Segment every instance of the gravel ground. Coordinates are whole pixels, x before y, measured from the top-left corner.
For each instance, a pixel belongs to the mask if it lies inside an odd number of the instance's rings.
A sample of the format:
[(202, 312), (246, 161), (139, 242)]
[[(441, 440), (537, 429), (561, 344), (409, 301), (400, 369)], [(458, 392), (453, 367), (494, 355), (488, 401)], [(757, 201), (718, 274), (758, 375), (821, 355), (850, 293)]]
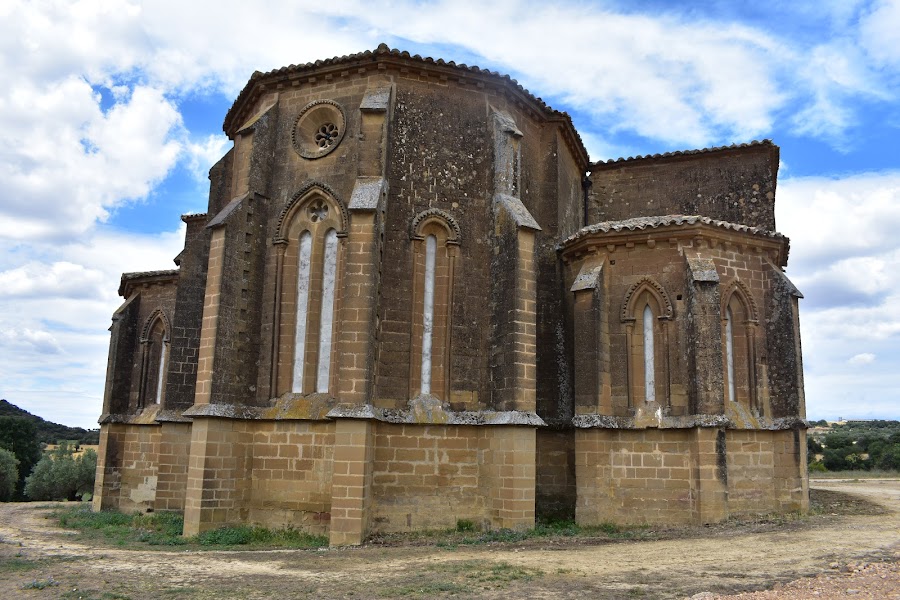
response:
[(849, 563), (844, 565), (832, 564), (832, 572), (824, 573), (812, 578), (805, 578), (785, 584), (776, 584), (772, 590), (725, 596), (705, 592), (691, 596), (690, 600), (736, 599), (747, 600), (769, 600), (780, 599), (803, 600), (833, 600), (851, 598), (879, 600), (887, 600), (900, 599), (900, 563)]

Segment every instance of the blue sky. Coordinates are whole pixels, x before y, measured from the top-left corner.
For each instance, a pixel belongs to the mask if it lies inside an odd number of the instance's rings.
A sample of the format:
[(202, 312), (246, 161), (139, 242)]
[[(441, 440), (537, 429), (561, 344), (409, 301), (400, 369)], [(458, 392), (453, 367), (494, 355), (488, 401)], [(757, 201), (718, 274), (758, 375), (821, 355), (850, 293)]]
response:
[(508, 73), (554, 107), (570, 113), (594, 160), (770, 139), (782, 147), (776, 211), (778, 229), (792, 239), (788, 274), (806, 295), (800, 307), (809, 418), (900, 418), (900, 32), (900, 0), (788, 2), (736, 1), (567, 2), (504, 0), (487, 4), (465, 0), (425, 1), (267, 2), (265, 11), (247, 2), (137, 2), (125, 0), (0, 2), (0, 161), (0, 396), (48, 419), (92, 428), (101, 410), (110, 316), (121, 300), (116, 294), (120, 272), (169, 268), (183, 242), (179, 214), (206, 210), (207, 170), (231, 146), (221, 131), (223, 116), (251, 73), (375, 48), (379, 44)]

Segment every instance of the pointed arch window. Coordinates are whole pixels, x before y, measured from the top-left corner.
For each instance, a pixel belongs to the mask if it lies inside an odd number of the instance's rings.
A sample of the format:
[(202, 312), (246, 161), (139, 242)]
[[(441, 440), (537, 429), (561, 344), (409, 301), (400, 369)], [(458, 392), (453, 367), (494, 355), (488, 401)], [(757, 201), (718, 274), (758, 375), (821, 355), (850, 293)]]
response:
[(629, 289), (622, 307), (621, 320), (626, 325), (626, 346), (627, 384), (629, 405), (632, 409), (649, 403), (667, 407), (670, 401), (669, 376), (668, 322), (672, 317), (672, 306), (664, 289), (657, 283), (649, 279), (644, 279)]
[(759, 410), (756, 388), (756, 353), (755, 340), (756, 312), (752, 298), (744, 287), (736, 281), (724, 294), (722, 310), (723, 322), (723, 352), (726, 399), (730, 402), (738, 403), (749, 409)]
[(453, 284), (459, 238), (459, 228), (451, 216), (439, 210), (428, 210), (414, 218), (411, 234), (413, 246), (413, 304), (410, 382), (410, 397), (421, 395), (433, 395), (445, 400), (449, 398), (451, 335), (450, 327), (453, 299)]
[(142, 352), (141, 373), (140, 406), (145, 407), (154, 404), (162, 404), (164, 400), (167, 368), (168, 363), (169, 329), (167, 320), (163, 312), (157, 309), (148, 320), (141, 339)]
[(334, 317), (339, 305), (341, 241), (346, 235), (347, 217), (345, 207), (322, 187), (314, 186), (307, 191), (296, 196), (282, 214), (275, 243), (278, 247), (275, 318), (273, 342), (273, 366), (272, 387), (275, 396), (288, 392), (304, 394), (315, 393), (333, 393), (335, 369), (334, 342), (338, 320)]

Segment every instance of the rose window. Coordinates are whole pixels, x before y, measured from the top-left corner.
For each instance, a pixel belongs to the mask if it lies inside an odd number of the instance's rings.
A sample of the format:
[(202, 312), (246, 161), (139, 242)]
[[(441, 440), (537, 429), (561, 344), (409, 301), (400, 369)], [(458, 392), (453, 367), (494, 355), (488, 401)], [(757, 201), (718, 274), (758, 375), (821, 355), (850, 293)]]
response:
[(317, 100), (309, 104), (301, 111), (296, 120), (292, 132), (292, 140), (294, 148), (301, 157), (308, 159), (315, 159), (323, 157), (332, 152), (341, 142), (346, 129), (344, 113), (340, 105), (330, 100)]

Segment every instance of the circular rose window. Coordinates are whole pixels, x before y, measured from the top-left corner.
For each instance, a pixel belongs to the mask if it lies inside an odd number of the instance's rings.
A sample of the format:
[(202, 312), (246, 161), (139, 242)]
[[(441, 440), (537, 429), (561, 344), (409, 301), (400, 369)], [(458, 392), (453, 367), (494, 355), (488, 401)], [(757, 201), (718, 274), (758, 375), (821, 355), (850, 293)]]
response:
[(295, 122), (292, 133), (293, 146), (300, 156), (309, 159), (315, 159), (327, 155), (339, 145), (344, 135), (346, 124), (342, 108), (335, 102), (328, 100), (320, 100), (311, 103), (304, 107)]

